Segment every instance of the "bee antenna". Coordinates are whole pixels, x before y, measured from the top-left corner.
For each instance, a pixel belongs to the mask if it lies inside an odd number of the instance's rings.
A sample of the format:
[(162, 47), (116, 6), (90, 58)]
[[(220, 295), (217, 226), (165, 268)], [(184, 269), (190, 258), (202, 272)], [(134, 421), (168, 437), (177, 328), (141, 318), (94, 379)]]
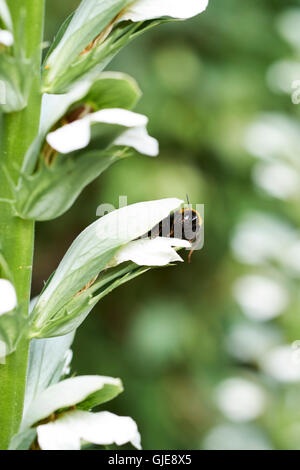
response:
[(186, 197), (188, 205), (190, 205), (190, 202), (188, 194), (186, 194)]

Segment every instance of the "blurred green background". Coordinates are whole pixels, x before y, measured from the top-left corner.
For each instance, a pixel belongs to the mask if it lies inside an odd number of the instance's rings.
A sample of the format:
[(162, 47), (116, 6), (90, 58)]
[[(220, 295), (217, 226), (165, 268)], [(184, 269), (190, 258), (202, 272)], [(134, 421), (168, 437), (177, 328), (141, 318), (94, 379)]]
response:
[[(75, 236), (94, 219), (98, 204), (105, 202), (117, 205), (119, 195), (127, 195), (130, 203), (172, 196), (184, 198), (187, 192), (192, 203), (205, 203), (205, 247), (193, 255), (192, 263), (151, 272), (116, 291), (101, 302), (78, 332), (74, 346), (73, 371), (77, 374), (98, 374), (122, 377), (126, 391), (109, 406), (110, 410), (133, 417), (139, 423), (144, 449), (300, 449), (300, 367), (299, 363), (300, 317), (299, 281), (300, 277), (299, 207), (300, 193), (300, 107), (291, 102), (292, 81), (300, 78), (300, 2), (288, 0), (211, 0), (207, 12), (189, 21), (165, 25), (153, 30), (123, 50), (107, 69), (128, 72), (136, 78), (144, 94), (136, 109), (150, 117), (149, 132), (160, 140), (160, 158), (137, 157), (122, 162), (112, 168), (86, 190), (68, 214), (50, 223), (38, 225), (33, 294), (37, 294)], [(64, 18), (80, 2), (73, 0), (50, 0), (47, 7), (46, 39), (50, 41)]]

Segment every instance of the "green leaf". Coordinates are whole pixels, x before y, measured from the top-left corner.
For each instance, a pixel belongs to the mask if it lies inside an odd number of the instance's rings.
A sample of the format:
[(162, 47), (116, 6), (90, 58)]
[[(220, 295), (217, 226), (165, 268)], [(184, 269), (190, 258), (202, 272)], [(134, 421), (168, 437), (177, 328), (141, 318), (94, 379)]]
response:
[(123, 386), (120, 382), (120, 386), (109, 384), (105, 384), (103, 388), (92, 394), (85, 400), (80, 403), (76, 405), (76, 408), (83, 410), (90, 410), (95, 407), (110, 401), (124, 391)]
[(85, 187), (94, 180), (114, 163), (123, 157), (123, 152), (112, 152), (92, 151), (84, 154), (78, 154), (68, 157), (64, 155), (58, 155), (53, 165), (47, 166), (43, 160), (41, 161), (40, 168), (36, 173), (31, 176), (22, 175), (16, 190), (16, 198), (15, 209), (18, 216), (22, 218), (43, 221), (57, 218), (69, 209)]
[(98, 74), (98, 78), (93, 81), (89, 91), (82, 101), (90, 104), (96, 110), (107, 109), (112, 108), (133, 109), (137, 103), (141, 96), (141, 91), (136, 81), (130, 76), (126, 74), (117, 72), (103, 72), (102, 74)]

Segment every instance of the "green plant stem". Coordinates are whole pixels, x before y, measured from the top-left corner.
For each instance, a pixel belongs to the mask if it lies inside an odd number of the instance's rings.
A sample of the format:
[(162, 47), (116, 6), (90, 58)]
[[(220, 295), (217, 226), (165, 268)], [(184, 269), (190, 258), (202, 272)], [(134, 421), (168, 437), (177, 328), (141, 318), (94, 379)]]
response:
[[(17, 50), (24, 46), (27, 58), (34, 57), (32, 65), (32, 75), (33, 79), (27, 108), (21, 112), (4, 115), (1, 120), (0, 137), (1, 146), (0, 153), (0, 199), (14, 199), (11, 189), (10, 178), (16, 183), (18, 171), (22, 166), (25, 153), (38, 131), (41, 99), (40, 88), (40, 72), (41, 52), (44, 12), (44, 0), (7, 0), (12, 15), (15, 31), (19, 31), (22, 36), (16, 40), (15, 46)], [(0, 202), (0, 248), (11, 271), (17, 292), (19, 302), (26, 310), (27, 315), (30, 295), (33, 249), (34, 243), (34, 222), (22, 220), (13, 215), (12, 205), (8, 202)], [(7, 449), (11, 438), (18, 430), (22, 415), (27, 367), (29, 343), (25, 338), (19, 343), (17, 351), (6, 358), (6, 364), (0, 366), (0, 450)]]

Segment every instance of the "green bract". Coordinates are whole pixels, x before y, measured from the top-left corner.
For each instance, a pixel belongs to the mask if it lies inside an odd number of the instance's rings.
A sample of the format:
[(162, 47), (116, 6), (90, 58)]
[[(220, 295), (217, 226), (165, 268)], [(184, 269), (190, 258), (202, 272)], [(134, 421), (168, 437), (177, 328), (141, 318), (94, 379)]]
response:
[(92, 75), (103, 70), (114, 56), (130, 41), (151, 27), (169, 20), (166, 18), (185, 19), (203, 12), (207, 8), (208, 0), (189, 0), (185, 3), (180, 0), (134, 0), (83, 0), (75, 13), (68, 18), (63, 25), (50, 49), (44, 64), (43, 77), (44, 90), (53, 93), (62, 93), (69, 89), (74, 83), (88, 74)]
[(133, 240), (144, 235), (180, 205), (182, 201), (175, 199), (167, 199), (163, 200), (134, 204), (110, 213), (86, 228), (73, 243), (54, 274), (50, 279), (41, 294), (33, 311), (31, 319), (31, 337), (48, 337), (62, 335), (74, 330), (81, 324), (97, 302), (104, 296), (123, 283), (145, 272), (148, 268), (139, 267), (132, 263), (125, 267), (121, 265), (111, 269), (107, 269), (113, 261), (118, 251)]
[[(131, 0), (83, 0), (74, 14), (69, 17), (63, 25), (48, 54), (44, 67), (44, 73), (43, 82), (45, 91), (55, 93), (62, 93), (69, 89), (71, 84), (78, 78), (87, 73), (90, 67), (86, 59), (85, 54), (81, 55), (85, 49), (114, 19), (123, 8), (131, 2)], [(107, 50), (104, 54), (104, 59), (112, 54)], [(106, 62), (102, 64), (101, 71), (106, 64)]]

